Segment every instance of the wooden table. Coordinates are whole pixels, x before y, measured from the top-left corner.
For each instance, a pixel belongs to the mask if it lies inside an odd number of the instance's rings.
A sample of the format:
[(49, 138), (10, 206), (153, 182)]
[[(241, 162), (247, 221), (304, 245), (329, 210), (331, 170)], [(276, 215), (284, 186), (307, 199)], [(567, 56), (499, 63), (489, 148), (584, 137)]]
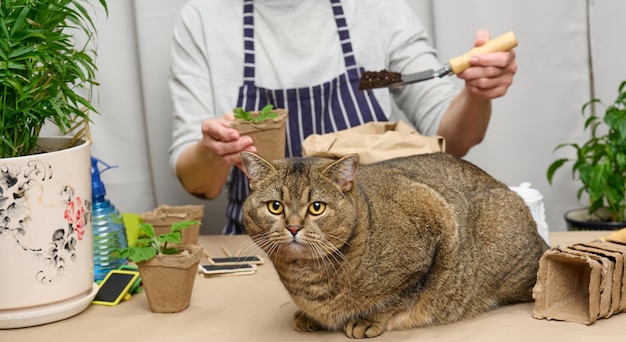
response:
[[(206, 278), (200, 276), (196, 279), (190, 307), (183, 312), (172, 314), (157, 314), (150, 311), (144, 292), (134, 295), (130, 300), (113, 307), (91, 305), (78, 315), (58, 322), (27, 328), (0, 330), (0, 341), (187, 341), (348, 341), (343, 332), (298, 333), (291, 328), (292, 316), (297, 309), (280, 282), (271, 264), (267, 263), (260, 267), (255, 275)], [(603, 341), (626, 341), (626, 313), (617, 314), (608, 319), (600, 319), (590, 326), (574, 323), (532, 319), (533, 302), (499, 308), (480, 317), (448, 325), (401, 331), (386, 332), (374, 341)], [(211, 255), (223, 255), (222, 246), (234, 253), (239, 250), (246, 254), (256, 254), (258, 250), (247, 236), (202, 235), (199, 241)], [(607, 232), (555, 232), (550, 235), (551, 244), (565, 246), (578, 242), (588, 242)]]

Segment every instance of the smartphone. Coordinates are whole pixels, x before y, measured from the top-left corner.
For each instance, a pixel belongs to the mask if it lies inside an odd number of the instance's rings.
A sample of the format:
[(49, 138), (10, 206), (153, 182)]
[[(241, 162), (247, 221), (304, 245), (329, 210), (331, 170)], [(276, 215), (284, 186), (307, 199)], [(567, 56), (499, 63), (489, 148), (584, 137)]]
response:
[(211, 275), (230, 274), (235, 275), (254, 274), (256, 271), (256, 265), (252, 264), (232, 264), (228, 265), (206, 264), (200, 264), (198, 267), (200, 272), (205, 275)]
[(139, 272), (126, 270), (111, 270), (106, 276), (100, 284), (98, 291), (92, 302), (94, 304), (113, 306), (118, 304), (123, 299), (129, 299), (130, 295), (129, 290), (139, 277)]
[(257, 256), (240, 256), (236, 257), (215, 257), (209, 258), (209, 263), (216, 265), (230, 265), (245, 264), (249, 264), (260, 265), (264, 263), (263, 259)]

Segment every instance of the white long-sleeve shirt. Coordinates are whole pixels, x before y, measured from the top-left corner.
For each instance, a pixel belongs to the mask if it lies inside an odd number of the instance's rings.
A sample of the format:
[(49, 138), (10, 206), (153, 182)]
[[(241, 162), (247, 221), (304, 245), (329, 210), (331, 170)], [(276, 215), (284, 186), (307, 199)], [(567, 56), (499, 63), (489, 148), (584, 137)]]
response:
[[(236, 106), (238, 91), (243, 82), (243, 2), (235, 0), (191, 0), (180, 10), (174, 29), (170, 86), (174, 107), (174, 121), (173, 142), (170, 152), (170, 161), (173, 171), (178, 157), (184, 148), (202, 138), (201, 125), (204, 120), (223, 116)], [(321, 0), (254, 0), (256, 86), (267, 88), (297, 88), (324, 83), (346, 71), (330, 2)], [(422, 24), (410, 6), (403, 0), (341, 0), (357, 64), (370, 71), (387, 70), (404, 73), (411, 73), (441, 67)], [(436, 134), (440, 120), (450, 101), (459, 92), (450, 79), (436, 79), (391, 90), (387, 88), (375, 89), (374, 94), (390, 120), (395, 121), (402, 112), (416, 129), (424, 135)]]

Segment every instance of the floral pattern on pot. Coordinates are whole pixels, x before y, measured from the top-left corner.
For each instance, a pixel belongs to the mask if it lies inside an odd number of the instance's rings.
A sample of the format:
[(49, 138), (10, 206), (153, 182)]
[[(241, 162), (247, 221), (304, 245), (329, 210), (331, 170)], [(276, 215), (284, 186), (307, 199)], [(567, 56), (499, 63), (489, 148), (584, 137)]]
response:
[(91, 201), (75, 195), (74, 188), (68, 185), (60, 186), (57, 196), (65, 205), (64, 218), (67, 223), (67, 227), (59, 227), (53, 231), (49, 244), (42, 246), (29, 246), (23, 241), (28, 233), (31, 216), (30, 206), (28, 200), (32, 190), (43, 187), (44, 182), (53, 180), (54, 176), (52, 168), (47, 162), (32, 160), (23, 165), (13, 164), (6, 164), (0, 165), (0, 238), (13, 238), (16, 245), (23, 250), (31, 253), (36, 257), (41, 259), (41, 267), (34, 276), (40, 282), (44, 284), (54, 282), (58, 277), (63, 275), (66, 263), (76, 261), (77, 244), (81, 242), (85, 233), (85, 227), (91, 215)]

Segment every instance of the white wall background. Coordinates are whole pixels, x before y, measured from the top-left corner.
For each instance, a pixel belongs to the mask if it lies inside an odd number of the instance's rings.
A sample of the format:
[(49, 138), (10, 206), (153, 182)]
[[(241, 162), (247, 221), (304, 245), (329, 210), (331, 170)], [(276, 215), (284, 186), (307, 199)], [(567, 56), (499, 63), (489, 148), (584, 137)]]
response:
[[(549, 228), (555, 231), (566, 229), (561, 215), (568, 209), (586, 205), (577, 201), (575, 195), (579, 185), (572, 178), (569, 170), (564, 169), (557, 173), (554, 184), (549, 186), (545, 177), (547, 167), (554, 158), (567, 155), (568, 151), (552, 152), (557, 143), (584, 141), (580, 108), (593, 94), (609, 103), (615, 99), (620, 81), (626, 79), (626, 50), (620, 30), (615, 30), (615, 24), (626, 16), (626, 0), (464, 0), (408, 0), (429, 29), (443, 61), (471, 48), (474, 32), (480, 28), (489, 29), (494, 36), (510, 30), (515, 32), (520, 45), (516, 49), (519, 68), (514, 83), (506, 97), (494, 101), (494, 111), (486, 139), (465, 157), (508, 184), (513, 185), (528, 181), (543, 194)], [(151, 210), (160, 205), (205, 204), (204, 233), (220, 233), (224, 220), (224, 196), (212, 201), (201, 201), (185, 193), (171, 173), (168, 164), (168, 150), (171, 140), (171, 105), (167, 83), (170, 54), (171, 30), (175, 14), (185, 0), (109, 0), (109, 16), (100, 15), (98, 22), (99, 32), (98, 80), (101, 84), (96, 105), (102, 115), (94, 116), (92, 155), (118, 167), (102, 174), (110, 199), (121, 211), (139, 213)]]

